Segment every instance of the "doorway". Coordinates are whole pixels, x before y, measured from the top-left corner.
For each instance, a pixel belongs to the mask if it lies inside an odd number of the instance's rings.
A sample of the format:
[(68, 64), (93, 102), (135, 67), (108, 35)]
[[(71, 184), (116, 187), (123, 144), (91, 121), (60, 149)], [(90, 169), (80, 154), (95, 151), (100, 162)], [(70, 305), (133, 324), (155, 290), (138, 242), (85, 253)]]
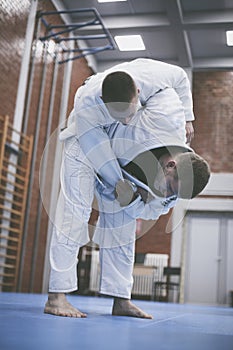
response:
[(184, 301), (188, 303), (193, 303), (214, 305), (225, 304), (229, 304), (229, 293), (233, 286), (233, 259), (232, 255), (233, 247), (233, 213), (194, 211), (196, 212), (189, 211), (186, 216), (187, 224), (186, 255), (186, 260), (184, 294)]

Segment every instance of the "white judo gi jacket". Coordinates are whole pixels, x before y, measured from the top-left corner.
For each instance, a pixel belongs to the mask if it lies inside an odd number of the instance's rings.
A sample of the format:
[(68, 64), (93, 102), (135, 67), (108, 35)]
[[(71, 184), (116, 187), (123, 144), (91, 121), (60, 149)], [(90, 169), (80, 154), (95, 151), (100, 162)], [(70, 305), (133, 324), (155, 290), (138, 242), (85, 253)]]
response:
[(142, 106), (146, 106), (149, 100), (152, 102), (157, 92), (166, 88), (173, 88), (178, 95), (182, 104), (186, 122), (194, 120), (192, 100), (189, 81), (187, 75), (183, 69), (177, 66), (149, 59), (137, 59), (130, 62), (123, 63), (115, 66), (102, 73), (98, 73), (88, 79), (87, 83), (78, 89), (75, 96), (74, 107), (68, 120), (68, 128), (63, 131), (60, 136), (61, 141), (73, 136), (77, 135), (81, 147), (94, 169), (101, 177), (111, 185), (115, 187), (117, 182), (123, 178), (122, 173), (114, 152), (110, 144), (108, 135), (105, 128), (116, 122), (110, 115), (106, 107), (101, 98), (102, 83), (105, 77), (110, 73), (116, 71), (124, 71), (132, 77), (139, 91), (139, 101)]
[[(182, 104), (175, 90), (171, 88), (167, 88), (156, 94), (154, 100), (149, 100), (147, 105), (140, 109), (130, 124), (124, 125), (117, 123), (108, 128), (107, 132), (111, 140), (111, 146), (119, 163), (122, 167), (126, 165), (140, 154), (153, 149), (164, 147), (172, 150), (173, 146), (179, 147), (181, 151), (193, 151), (186, 143), (185, 130), (185, 116)], [(133, 229), (128, 229), (135, 218), (142, 218), (147, 220), (156, 219), (165, 214), (176, 204), (177, 200), (176, 195), (171, 198), (163, 198), (159, 197), (150, 189), (135, 178), (123, 170), (124, 177), (132, 181), (137, 185), (146, 189), (153, 196), (153, 200), (146, 204), (139, 197), (127, 207), (121, 208), (117, 201), (112, 201), (109, 195), (109, 189), (108, 184), (101, 180), (97, 186), (98, 193), (97, 193), (100, 210), (100, 215), (96, 231), (94, 236), (94, 240), (103, 247), (107, 247), (127, 244), (135, 237), (132, 235)], [(151, 154), (151, 171), (154, 166), (155, 160)]]

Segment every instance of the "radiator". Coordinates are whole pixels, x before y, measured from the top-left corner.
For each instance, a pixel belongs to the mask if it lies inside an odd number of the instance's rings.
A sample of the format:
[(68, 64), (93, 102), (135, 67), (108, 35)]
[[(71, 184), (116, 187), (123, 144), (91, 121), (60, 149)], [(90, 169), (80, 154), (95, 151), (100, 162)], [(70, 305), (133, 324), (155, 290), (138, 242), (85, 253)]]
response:
[(134, 282), (133, 283), (132, 294), (144, 296), (142, 295), (153, 295), (153, 282), (155, 281), (156, 275), (156, 270), (155, 268), (151, 266), (139, 265), (135, 264), (133, 272), (133, 278)]
[[(163, 268), (168, 265), (168, 255), (164, 254), (146, 254), (145, 259), (144, 265), (139, 264), (135, 264), (133, 274), (134, 284), (133, 282), (132, 294), (144, 296), (147, 295), (153, 295), (153, 289), (155, 281), (163, 281)], [(89, 290), (93, 292), (99, 292), (100, 274), (99, 255), (99, 251), (95, 250), (97, 251), (92, 251), (91, 263), (90, 276)]]
[(93, 249), (91, 256), (91, 262), (90, 275), (89, 290), (93, 292), (97, 292), (99, 291), (100, 277), (100, 272), (99, 255), (99, 251), (95, 250), (95, 252)]
[(150, 253), (152, 254), (146, 254), (145, 257), (144, 265), (149, 266), (155, 266), (156, 268), (157, 273), (156, 274), (156, 281), (164, 281), (164, 278), (163, 273), (164, 267), (167, 267), (168, 265), (168, 260), (169, 256), (166, 254), (154, 254)]

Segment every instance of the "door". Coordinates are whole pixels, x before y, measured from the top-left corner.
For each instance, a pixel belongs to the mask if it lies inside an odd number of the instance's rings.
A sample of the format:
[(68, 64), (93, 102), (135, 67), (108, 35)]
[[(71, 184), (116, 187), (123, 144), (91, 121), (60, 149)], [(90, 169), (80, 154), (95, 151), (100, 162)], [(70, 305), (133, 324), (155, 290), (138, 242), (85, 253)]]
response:
[(228, 255), (233, 248), (232, 231), (230, 223), (232, 220), (232, 214), (222, 213), (194, 212), (189, 212), (186, 218), (187, 222), (187, 234), (185, 278), (185, 302), (203, 304), (226, 304), (229, 292), (228, 288), (232, 282), (230, 280), (233, 275), (233, 268)]

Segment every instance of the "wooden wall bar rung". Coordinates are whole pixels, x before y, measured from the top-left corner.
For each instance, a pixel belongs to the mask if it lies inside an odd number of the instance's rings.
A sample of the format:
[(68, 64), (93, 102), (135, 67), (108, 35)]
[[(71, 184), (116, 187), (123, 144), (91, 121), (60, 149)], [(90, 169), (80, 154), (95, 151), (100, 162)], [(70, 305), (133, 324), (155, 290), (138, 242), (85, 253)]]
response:
[(18, 174), (8, 170), (7, 167), (3, 166), (2, 169), (3, 171), (7, 171), (8, 174), (12, 175), (17, 179), (21, 181), (25, 182), (25, 177), (22, 176)]
[(0, 247), (5, 249), (5, 248), (9, 250), (16, 251), (17, 251), (17, 247), (15, 246), (10, 246), (6, 244), (3, 244), (1, 243)]
[(24, 188), (24, 186), (19, 184), (16, 182), (10, 180), (4, 176), (0, 177), (3, 179), (1, 180), (8, 184), (19, 189), (23, 190)]
[(0, 200), (4, 200), (4, 201), (6, 204), (6, 202), (11, 204), (15, 204), (13, 205), (16, 206), (20, 208), (21, 208), (21, 204), (22, 204), (20, 200), (19, 199), (15, 199), (14, 197), (14, 199), (10, 199), (6, 197), (5, 199), (3, 198), (4, 197), (0, 195)]
[(10, 287), (14, 287), (15, 283), (16, 282), (8, 283), (4, 282), (0, 282), (0, 286)]
[(11, 264), (5, 264), (7, 263), (3, 264), (0, 263), (0, 267), (4, 267), (8, 269), (15, 269), (15, 265)]
[(19, 226), (19, 224), (18, 220), (15, 219), (11, 217), (3, 216), (5, 215), (0, 215), (1, 220), (4, 221), (10, 222), (12, 224)]
[(5, 205), (0, 204), (0, 209), (4, 209), (2, 210), (9, 212), (18, 216), (19, 217), (23, 216), (22, 215), (22, 212), (20, 211), (15, 210), (11, 208), (5, 207), (3, 206)]
[(8, 254), (1, 254), (0, 252), (0, 257), (4, 257), (4, 258), (12, 260), (16, 260), (17, 258), (18, 257)]
[(14, 278), (15, 275), (11, 273), (1, 273), (0, 271), (0, 276), (11, 278)]
[(0, 234), (0, 238), (4, 239), (2, 240), (11, 241), (17, 243), (18, 243), (20, 239), (19, 238), (15, 238), (3, 235), (4, 234)]
[(19, 229), (13, 228), (8, 226), (0, 225), (0, 228), (4, 230), (8, 230), (10, 232), (15, 233), (19, 233), (22, 231)]
[(5, 157), (3, 160), (5, 163), (14, 167), (21, 172), (24, 172), (22, 173), (26, 174), (26, 169), (19, 165), (7, 160)]
[(28, 136), (17, 130), (13, 128), (13, 126), (10, 122), (8, 125), (8, 130), (12, 131), (16, 134), (20, 135), (23, 139), (28, 140), (30, 143), (30, 136)]
[(9, 141), (9, 142), (8, 146), (13, 148), (13, 150), (15, 145), (16, 147), (15, 151), (20, 151), (18, 150), (22, 151), (21, 150), (25, 152), (25, 153), (29, 153), (27, 152), (29, 151), (27, 147), (19, 144), (19, 143), (12, 140), (11, 139), (10, 137), (7, 137), (7, 141)]
[(15, 191), (8, 188), (5, 188), (1, 183), (0, 185), (0, 190), (2, 190), (6, 192), (7, 193), (14, 195), (14, 196), (19, 198), (21, 200), (23, 199), (23, 195), (21, 193), (17, 192), (15, 192)]
[[(0, 290), (12, 291), (16, 291), (16, 286), (18, 278), (18, 274), (22, 241), (26, 203), (28, 188), (33, 141), (33, 137), (24, 134), (20, 131), (15, 129), (9, 121), (9, 116), (0, 116), (0, 192), (0, 219), (2, 223), (0, 226), (0, 256), (2, 261), (0, 265), (1, 269), (0, 278)], [(12, 270), (12, 273), (9, 273), (8, 269)]]

